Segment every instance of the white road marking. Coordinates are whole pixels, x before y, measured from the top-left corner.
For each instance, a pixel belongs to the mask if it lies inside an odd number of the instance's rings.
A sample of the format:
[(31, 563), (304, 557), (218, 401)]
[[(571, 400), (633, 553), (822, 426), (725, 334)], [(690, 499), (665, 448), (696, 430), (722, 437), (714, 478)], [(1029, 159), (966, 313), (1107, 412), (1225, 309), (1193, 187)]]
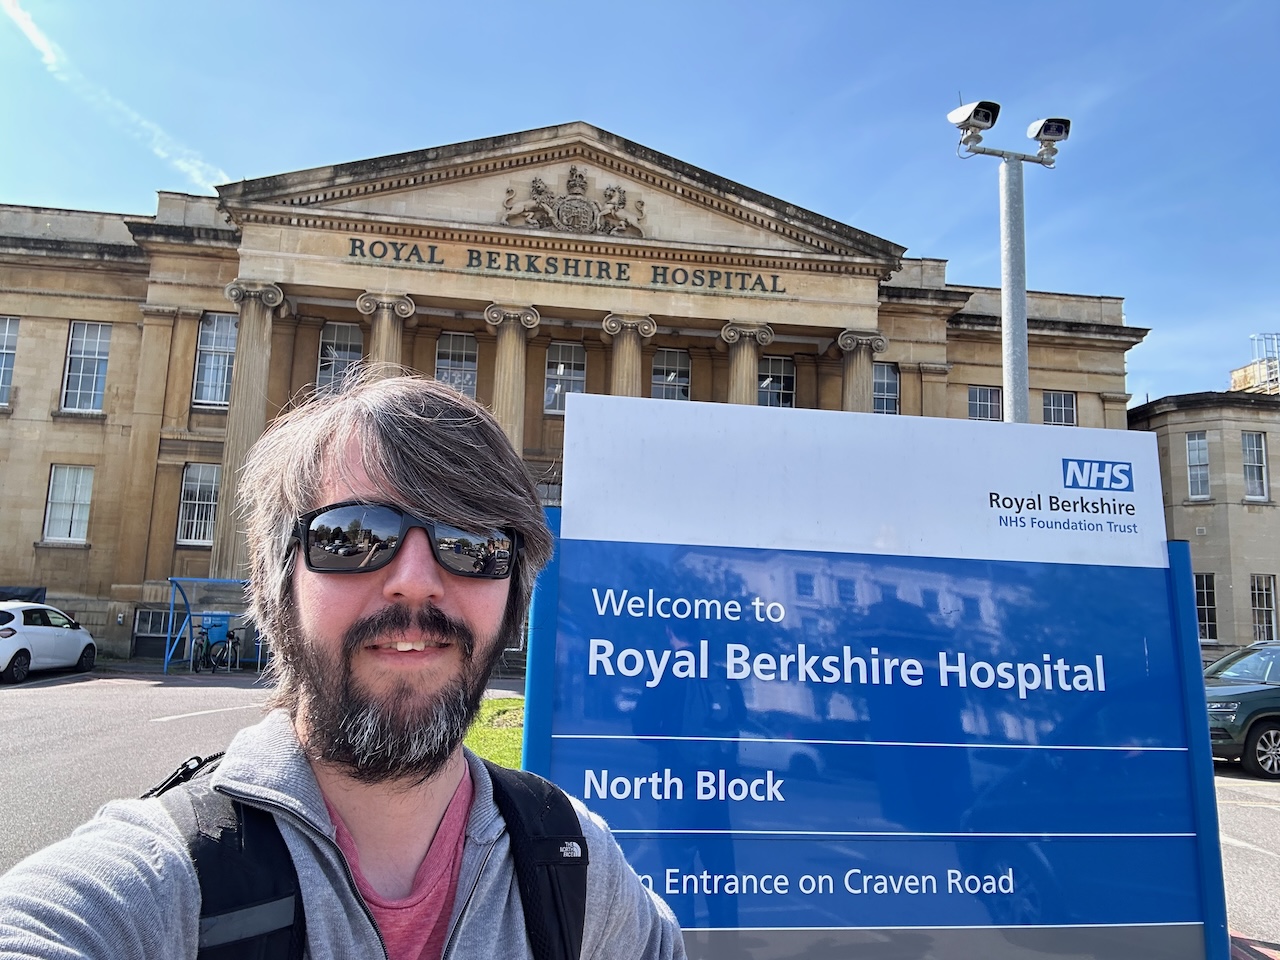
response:
[(261, 709), (262, 703), (253, 703), (245, 705), (199, 711), (195, 712), (156, 718), (151, 718), (149, 722), (164, 722), (206, 715), (237, 710), (252, 709)]

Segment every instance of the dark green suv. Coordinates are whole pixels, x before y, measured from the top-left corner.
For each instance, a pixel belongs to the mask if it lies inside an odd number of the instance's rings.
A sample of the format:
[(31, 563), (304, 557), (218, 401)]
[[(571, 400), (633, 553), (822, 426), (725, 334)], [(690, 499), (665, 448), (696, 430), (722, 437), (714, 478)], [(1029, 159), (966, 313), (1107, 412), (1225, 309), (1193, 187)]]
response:
[(1280, 642), (1260, 642), (1232, 652), (1209, 665), (1204, 670), (1212, 751), (1215, 758), (1240, 759), (1245, 770), (1253, 775), (1269, 779), (1280, 779)]

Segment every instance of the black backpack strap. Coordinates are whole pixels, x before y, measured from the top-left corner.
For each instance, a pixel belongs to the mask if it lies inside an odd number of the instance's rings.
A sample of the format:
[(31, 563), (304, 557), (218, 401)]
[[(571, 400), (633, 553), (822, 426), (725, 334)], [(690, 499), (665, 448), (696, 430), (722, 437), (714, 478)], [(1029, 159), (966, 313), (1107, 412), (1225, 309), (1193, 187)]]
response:
[(524, 909), (526, 929), (535, 960), (578, 960), (581, 953), (586, 906), (588, 850), (577, 815), (567, 796), (558, 787), (531, 773), (504, 768), (485, 760), (493, 785), (493, 798), (507, 824), (516, 876)]
[(211, 789), (207, 775), (216, 765), (218, 757), (205, 761), (193, 758), (146, 796), (158, 796), (186, 839), (197, 873), (202, 894), (198, 960), (301, 960), (306, 944), (305, 921), (296, 869), (273, 816), (266, 811), (242, 803)]

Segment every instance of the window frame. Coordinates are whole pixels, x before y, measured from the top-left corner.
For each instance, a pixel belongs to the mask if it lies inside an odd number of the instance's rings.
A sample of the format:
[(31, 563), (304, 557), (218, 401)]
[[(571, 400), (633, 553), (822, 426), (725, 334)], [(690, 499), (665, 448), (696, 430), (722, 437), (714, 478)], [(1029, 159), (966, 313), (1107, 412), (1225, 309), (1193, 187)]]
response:
[[(1003, 421), (1003, 406), (1002, 387), (998, 386), (978, 385), (968, 385), (968, 419), (992, 422), (998, 422)], [(994, 407), (995, 416), (981, 415), (983, 408), (989, 411)]]
[[(236, 347), (238, 340), (238, 314), (208, 311), (201, 315), (192, 388), (192, 407), (222, 409), (229, 408)], [(206, 341), (206, 331), (210, 335)]]
[(12, 315), (0, 315), (0, 407), (10, 407), (12, 396), (12, 380), (16, 359), (16, 351), (19, 332), (20, 318)]
[(1188, 500), (1206, 500), (1211, 498), (1211, 482), (1209, 466), (1207, 431), (1188, 431), (1185, 435), (1186, 441)]
[(880, 414), (895, 415), (900, 414), (900, 372), (897, 363), (881, 362), (873, 362), (873, 397), (872, 412)]
[[(442, 331), (437, 340), (435, 374), (436, 379), (451, 386), (472, 399), (476, 398), (478, 379), (478, 342), (474, 334), (460, 331)], [(464, 343), (461, 350), (454, 349), (459, 339)]]
[[(1267, 473), (1266, 434), (1260, 431), (1241, 431), (1242, 470), (1245, 489), (1245, 499), (1263, 501), (1269, 499), (1269, 485)], [(1256, 437), (1256, 446), (1251, 449), (1249, 440)], [(1251, 459), (1251, 454), (1256, 455), (1256, 459)]]
[[(220, 491), (221, 464), (192, 462), (184, 465), (179, 503), (178, 520), (175, 541), (178, 546), (212, 546), (216, 525), (218, 496)], [(208, 538), (183, 534), (204, 532), (201, 528), (207, 529)], [(201, 478), (192, 483), (191, 476), (193, 472), (201, 474)], [(197, 497), (189, 497), (192, 487)]]
[[(569, 393), (586, 393), (586, 350), (583, 343), (576, 341), (553, 341), (548, 344), (544, 384), (544, 414), (563, 416), (565, 409), (565, 399)], [(569, 360), (561, 356), (567, 349), (572, 356)], [(559, 370), (553, 374), (553, 366)]]
[(1254, 642), (1276, 640), (1275, 574), (1250, 574), (1250, 593)]
[[(796, 375), (796, 365), (793, 357), (778, 355), (765, 355), (760, 357), (757, 366), (757, 406), (795, 409)], [(769, 398), (775, 397), (778, 402), (769, 402)], [(773, 385), (776, 378), (777, 388)]]
[[(654, 353), (651, 368), (651, 382), (650, 397), (656, 399), (691, 400), (691, 358), (688, 350), (676, 348), (657, 348)], [(674, 363), (667, 363), (669, 359), (674, 359)]]
[[(1076, 391), (1043, 390), (1042, 395), (1042, 420), (1044, 424), (1051, 425), (1078, 426), (1078, 400)], [(1058, 400), (1066, 401), (1062, 403), (1052, 402)]]
[(1194, 578), (1198, 631), (1200, 642), (1214, 642), (1218, 640), (1215, 575), (1211, 573), (1195, 573)]
[[(60, 411), (72, 413), (103, 413), (112, 328), (112, 324), (90, 321), (70, 321), (60, 402)], [(79, 403), (86, 392), (82, 385), (87, 378), (91, 385), (89, 393), (93, 406), (74, 406), (69, 403), (72, 393), (72, 376), (78, 380), (74, 393)], [(76, 352), (77, 328), (82, 331), (80, 339), (82, 346), (87, 343), (89, 328), (94, 328), (96, 335), (93, 342), (102, 352)], [(84, 372), (91, 362), (93, 366), (89, 373)]]
[[(358, 323), (335, 321), (326, 321), (322, 328), (317, 350), (316, 389), (318, 393), (330, 392), (338, 388), (345, 378), (349, 368), (363, 359), (364, 353), (363, 331)], [(341, 342), (335, 337), (325, 335), (336, 332), (340, 329), (347, 332), (354, 331), (354, 341), (348, 337), (345, 342)], [(339, 356), (338, 347), (346, 348), (348, 355), (353, 344), (357, 349), (354, 356)], [(327, 358), (325, 353), (326, 347), (330, 347), (330, 354)]]
[[(95, 468), (91, 465), (73, 464), (51, 464), (42, 536), (43, 542), (56, 543), (83, 544), (88, 542), (88, 527), (92, 502), (92, 487)], [(72, 499), (54, 500), (55, 490), (58, 485), (58, 478), (63, 475), (73, 476)], [(71, 506), (65, 520), (58, 518), (59, 528), (66, 526), (66, 535), (58, 535), (51, 532), (54, 521), (55, 504)], [(84, 490), (83, 499), (76, 499), (82, 490)], [(74, 471), (74, 474), (63, 474), (63, 471)]]

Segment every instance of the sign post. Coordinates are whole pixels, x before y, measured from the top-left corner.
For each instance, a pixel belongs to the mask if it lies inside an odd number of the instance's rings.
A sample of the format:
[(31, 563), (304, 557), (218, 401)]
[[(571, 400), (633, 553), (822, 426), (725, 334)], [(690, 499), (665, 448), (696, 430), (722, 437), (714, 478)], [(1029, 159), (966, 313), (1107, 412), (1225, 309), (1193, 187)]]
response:
[(1049, 953), (1106, 960), (1227, 958), (1225, 911), (1200, 677), (1192, 668), (1166, 542), (1154, 438), (1148, 434), (573, 395), (567, 412), (555, 643), (530, 648), (531, 670), (554, 679), (529, 688), (529, 709), (546, 732), (543, 744), (526, 744), (530, 763), (606, 817), (638, 873), (676, 910), (693, 957), (845, 957), (874, 945), (903, 956), (1029, 958)]

